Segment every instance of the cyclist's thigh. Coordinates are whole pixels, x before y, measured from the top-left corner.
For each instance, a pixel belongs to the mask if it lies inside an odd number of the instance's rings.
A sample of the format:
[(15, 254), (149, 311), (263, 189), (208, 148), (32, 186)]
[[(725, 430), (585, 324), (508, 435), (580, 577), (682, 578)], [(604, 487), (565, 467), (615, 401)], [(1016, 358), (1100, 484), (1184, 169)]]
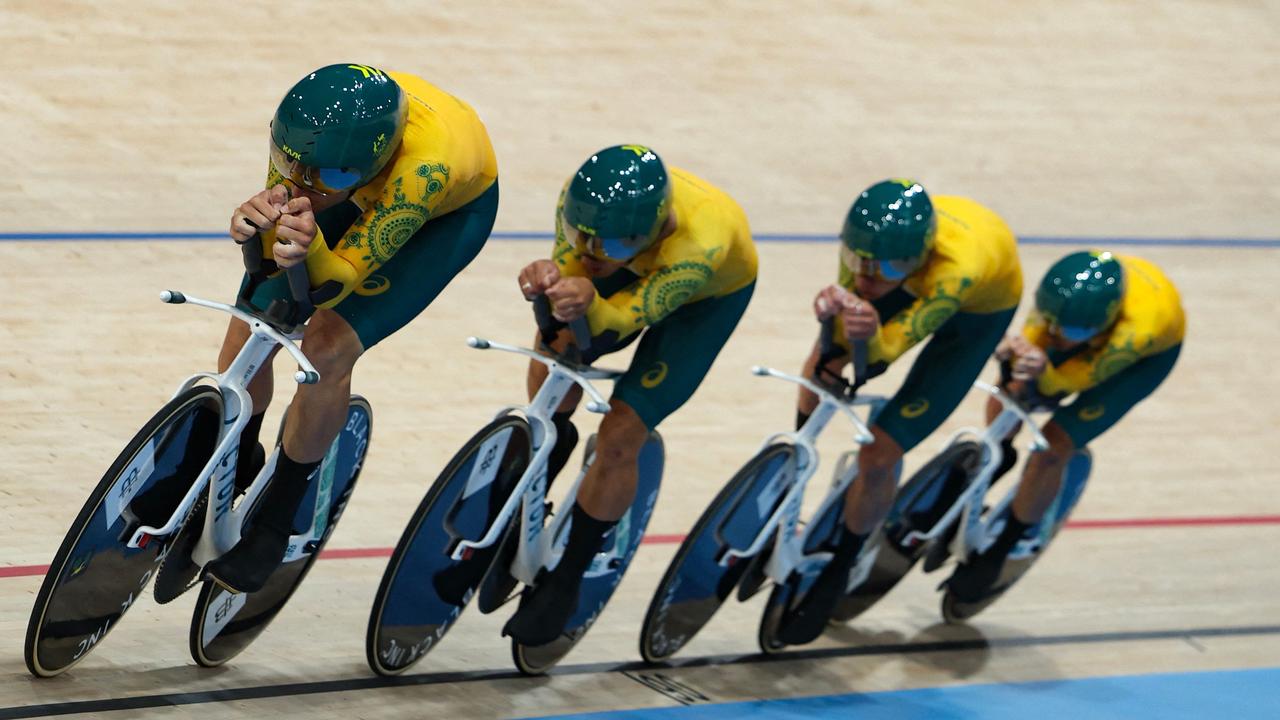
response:
[(918, 356), (902, 386), (876, 416), (873, 422), (900, 445), (905, 454), (930, 434), (954, 411), (980, 373), (1006, 331), (1015, 312), (1015, 308), (988, 314), (957, 313), (935, 332)]
[(687, 401), (698, 387), (747, 308), (754, 290), (753, 283), (726, 296), (704, 300), (681, 307), (644, 333), (629, 368), (616, 384), (613, 397), (627, 403), (651, 430)]
[(1139, 402), (1152, 393), (1172, 371), (1181, 349), (1180, 344), (1163, 352), (1143, 359), (1100, 384), (1079, 394), (1073, 402), (1060, 408), (1054, 413), (1052, 420), (1064, 430), (1077, 448), (1082, 448), (1112, 426)]
[(363, 284), (334, 308), (355, 330), (366, 350), (410, 322), (434, 300), (449, 282), (477, 256), (491, 233), (498, 205), (498, 186), (496, 181), (487, 191), (474, 201), (446, 215), (428, 222), (398, 250), (393, 257), (365, 280)]

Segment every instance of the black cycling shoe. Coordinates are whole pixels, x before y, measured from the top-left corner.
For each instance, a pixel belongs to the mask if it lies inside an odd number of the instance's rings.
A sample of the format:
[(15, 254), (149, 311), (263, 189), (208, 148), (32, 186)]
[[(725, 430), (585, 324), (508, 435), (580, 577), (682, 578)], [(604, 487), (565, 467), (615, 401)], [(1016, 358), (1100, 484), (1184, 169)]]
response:
[[(463, 606), (480, 583), (489, 567), (489, 563), (473, 556), (472, 559), (452, 564), (432, 576), (431, 582), (439, 598), (445, 602), (457, 606)], [(493, 552), (487, 552), (491, 556)]]
[(784, 614), (777, 633), (778, 639), (789, 645), (803, 645), (811, 642), (821, 635), (837, 603), (844, 593), (850, 571), (856, 558), (855, 554), (844, 558), (837, 556), (830, 561), (795, 609)]
[(794, 609), (784, 614), (779, 625), (777, 638), (788, 645), (806, 644), (816, 639), (827, 625), (838, 601), (845, 594), (849, 573), (855, 564), (868, 536), (853, 534), (841, 523), (838, 529), (838, 540), (832, 558), (821, 572), (818, 578)]
[(567, 541), (559, 562), (553, 570), (540, 574), (533, 587), (522, 594), (520, 607), (504, 626), (503, 634), (508, 635), (524, 646), (536, 646), (548, 644), (560, 636), (576, 610), (584, 577), (596, 553), (600, 550), (607, 535), (615, 528), (617, 521), (594, 519), (576, 502), (570, 510), (570, 522)]
[(522, 645), (531, 647), (549, 644), (560, 636), (576, 609), (583, 579), (581, 575), (571, 576), (563, 572), (553, 571), (545, 574), (537, 584), (522, 596), (519, 609), (504, 626), (503, 635), (511, 637)]
[(989, 549), (988, 552), (976, 555), (968, 562), (959, 565), (946, 584), (953, 596), (962, 603), (976, 603), (989, 596), (999, 578), (1008, 552), (993, 552)]
[(982, 554), (976, 554), (969, 560), (961, 564), (946, 583), (953, 596), (962, 603), (974, 603), (989, 597), (992, 593), (993, 587), (999, 579), (1004, 563), (1016, 545), (1036, 523), (1023, 523), (1011, 512), (1005, 519), (1005, 524), (995, 541)]
[(208, 577), (234, 593), (253, 593), (262, 589), (274, 571), (282, 564), (288, 548), (291, 529), (277, 527), (267, 523), (253, 525), (231, 550), (206, 565), (205, 570)]
[(241, 538), (230, 550), (206, 565), (205, 570), (209, 577), (233, 592), (250, 593), (260, 591), (273, 572), (281, 565), (288, 550), (290, 537), (295, 531), (292, 527), (294, 516), (321, 462), (299, 463), (288, 458), (282, 450), (278, 455), (275, 474), (264, 491), (252, 516), (242, 531)]

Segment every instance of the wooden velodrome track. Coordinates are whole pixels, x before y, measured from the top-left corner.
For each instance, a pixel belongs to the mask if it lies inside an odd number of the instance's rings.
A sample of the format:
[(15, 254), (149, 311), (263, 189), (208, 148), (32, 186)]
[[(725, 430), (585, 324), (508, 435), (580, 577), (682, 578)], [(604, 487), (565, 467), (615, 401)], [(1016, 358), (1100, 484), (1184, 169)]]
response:
[[(781, 662), (757, 663), (754, 639), (760, 601), (727, 607), (681, 657), (694, 663), (655, 671), (685, 688), (683, 700), (732, 700), (957, 684), (1280, 665), (1280, 523), (1276, 294), (1279, 275), (1280, 167), (1280, 8), (1260, 2), (850, 2), (728, 3), (276, 2), (268, 4), (8, 0), (0, 5), (0, 133), (7, 157), (0, 178), (0, 345), (0, 718), (80, 711), (83, 717), (236, 717), (492, 717), (669, 705), (652, 671), (632, 666), (642, 612), (675, 544), (721, 484), (767, 434), (792, 422), (793, 388), (747, 374), (755, 362), (795, 370), (815, 333), (807, 308), (816, 288), (835, 277), (834, 234), (855, 192), (880, 177), (911, 174), (937, 194), (965, 194), (995, 207), (1019, 234), (1028, 286), (1064, 251), (1090, 243), (1144, 255), (1165, 268), (1183, 292), (1190, 332), (1178, 369), (1153, 398), (1095, 444), (1096, 473), (1071, 530), (1023, 584), (967, 629), (939, 626), (936, 578), (914, 576), (862, 620)], [(430, 481), (473, 428), (523, 391), (522, 363), (465, 349), (467, 334), (525, 343), (531, 320), (513, 282), (521, 263), (547, 253), (548, 240), (496, 239), (425, 315), (360, 361), (354, 386), (374, 404), (374, 441), (362, 482), (330, 546), (348, 556), (322, 561), (273, 627), (235, 662), (214, 672), (194, 667), (185, 652), (190, 599), (159, 608), (148, 597), (90, 658), (61, 678), (35, 682), (23, 668), (21, 642), (41, 573), (86, 494), (126, 440), (188, 373), (212, 365), (224, 320), (198, 308), (161, 307), (155, 292), (168, 286), (215, 299), (229, 299), (238, 278), (238, 252), (216, 239), (89, 240), (83, 232), (216, 232), (264, 177), (267, 119), (283, 91), (310, 68), (340, 60), (417, 72), (476, 105), (492, 134), (502, 171), (501, 233), (547, 233), (559, 184), (589, 152), (615, 142), (642, 142), (723, 187), (744, 205), (758, 234), (793, 238), (761, 243), (761, 280), (752, 307), (697, 396), (665, 425), (669, 472), (647, 545), (600, 623), (552, 678), (513, 678), (499, 615), (467, 614), (447, 641), (399, 685), (370, 679), (361, 645), (372, 596), (390, 548)], [(946, 427), (977, 422), (978, 398), (970, 398)], [(830, 459), (849, 439), (834, 425), (822, 446)], [(910, 470), (943, 440), (941, 432), (908, 457)], [(906, 371), (905, 360), (875, 385), (888, 392)], [(74, 233), (78, 240), (17, 239), (39, 233)]]

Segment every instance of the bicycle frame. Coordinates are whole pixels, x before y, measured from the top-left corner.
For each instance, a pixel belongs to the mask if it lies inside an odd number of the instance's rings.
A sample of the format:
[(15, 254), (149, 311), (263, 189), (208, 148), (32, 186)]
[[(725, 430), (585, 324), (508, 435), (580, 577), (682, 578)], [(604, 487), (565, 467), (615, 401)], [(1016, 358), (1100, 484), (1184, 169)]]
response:
[[(521, 413), (529, 423), (532, 432), (533, 456), (499, 513), (480, 539), (459, 541), (450, 553), (453, 560), (462, 560), (474, 551), (490, 547), (500, 540), (511, 519), (519, 507), (522, 521), (518, 548), (511, 569), (512, 576), (526, 584), (532, 584), (542, 567), (553, 567), (562, 548), (556, 546), (555, 539), (561, 536), (561, 529), (570, 516), (568, 512), (558, 513), (549, 526), (544, 528), (547, 481), (547, 463), (556, 441), (557, 432), (551, 418), (573, 385), (581, 387), (588, 396), (587, 411), (605, 415), (610, 409), (608, 402), (591, 384), (591, 380), (612, 380), (621, 376), (622, 372), (575, 365), (561, 358), (548, 357), (534, 350), (473, 337), (466, 339), (470, 348), (499, 350), (525, 356), (546, 366), (549, 374), (529, 404), (508, 406), (497, 412), (497, 418), (513, 412)], [(496, 479), (496, 466), (493, 473), (469, 479), (467, 489), (483, 487)], [(573, 483), (565, 500), (566, 506), (571, 506), (586, 473), (585, 466)], [(482, 448), (481, 455), (500, 455), (503, 449), (496, 444), (491, 448)]]
[[(837, 412), (843, 413), (856, 428), (855, 442), (860, 446), (872, 443), (873, 437), (865, 422), (851, 409), (856, 406), (879, 407), (885, 399), (878, 396), (857, 397), (850, 399), (837, 395), (812, 380), (757, 365), (751, 369), (755, 375), (775, 378), (798, 384), (816, 394), (820, 404), (798, 431), (777, 433), (767, 437), (761, 449), (779, 440), (788, 441), (796, 450), (794, 467), (790, 461), (773, 481), (781, 491), (785, 487), (786, 496), (758, 532), (752, 543), (745, 550), (727, 549), (716, 561), (723, 568), (741, 559), (756, 556), (773, 537), (775, 545), (764, 571), (773, 581), (781, 583), (794, 571), (825, 564), (832, 554), (823, 552), (805, 555), (804, 548), (808, 533), (797, 533), (802, 500), (809, 480), (817, 470), (820, 458), (815, 441)], [(815, 515), (820, 517), (833, 503), (838, 502), (857, 473), (855, 449), (842, 454), (833, 477), (832, 485)]]
[[(211, 512), (206, 513), (202, 536), (192, 553), (193, 561), (202, 565), (226, 552), (238, 541), (245, 516), (265, 487), (274, 469), (276, 458), (274, 452), (236, 508), (232, 507), (240, 435), (248, 421), (253, 404), (246, 387), (277, 345), (284, 347), (299, 364), (294, 380), (301, 384), (313, 384), (319, 380), (319, 374), (296, 345), (302, 336), (301, 326), (285, 332), (260, 318), (227, 304), (205, 300), (167, 289), (160, 294), (162, 301), (171, 304), (192, 304), (225, 312), (243, 321), (250, 327), (251, 335), (224, 373), (203, 372), (192, 375), (179, 386), (174, 397), (205, 380), (217, 385), (223, 399), (223, 413), (219, 441), (213, 454), (166, 523), (159, 527), (141, 526), (134, 531), (127, 544), (132, 548), (145, 547), (153, 538), (169, 536), (177, 530), (202, 492), (208, 489)], [(292, 537), (286, 562), (303, 557), (307, 545), (322, 534), (327, 520), (318, 509), (309, 532)], [(327, 508), (330, 483), (323, 482), (323, 463), (322, 480), (317, 499), (317, 508)]]
[(989, 394), (1002, 404), (1002, 410), (985, 429), (964, 428), (954, 433), (943, 448), (948, 448), (967, 437), (975, 438), (983, 447), (983, 463), (976, 478), (928, 532), (912, 531), (902, 541), (910, 548), (939, 538), (958, 518), (964, 531), (956, 534), (949, 549), (953, 557), (966, 558), (971, 550), (985, 551), (1000, 533), (1002, 527), (996, 527), (992, 518), (999, 517), (1015, 498), (1021, 479), (1014, 480), (1010, 489), (983, 519), (983, 502), (993, 480), (994, 473), (1003, 459), (1001, 440), (1020, 425), (1027, 427), (1033, 437), (1029, 447), (1031, 453), (1048, 449), (1048, 443), (1026, 410), (1013, 398), (997, 387), (981, 381), (974, 381), (973, 387)]

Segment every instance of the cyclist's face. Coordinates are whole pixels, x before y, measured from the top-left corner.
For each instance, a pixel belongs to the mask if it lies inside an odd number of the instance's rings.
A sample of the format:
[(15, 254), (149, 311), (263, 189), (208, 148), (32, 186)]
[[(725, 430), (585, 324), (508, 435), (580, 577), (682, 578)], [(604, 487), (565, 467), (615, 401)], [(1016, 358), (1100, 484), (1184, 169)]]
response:
[(1055, 333), (1050, 332), (1047, 336), (1049, 348), (1056, 351), (1062, 352), (1071, 350), (1087, 341), (1070, 341)]
[(351, 195), (348, 191), (332, 194), (323, 194), (294, 183), (286, 178), (284, 182), (290, 193), (290, 197), (307, 197), (310, 201), (313, 212), (318, 212), (335, 206), (346, 200)]
[(610, 275), (625, 266), (625, 261), (620, 261), (602, 257), (598, 257), (592, 254), (584, 252), (580, 257), (583, 267), (590, 277), (604, 277)]
[[(903, 280), (889, 280), (876, 273), (865, 271), (860, 262), (855, 275), (855, 284), (858, 296), (868, 300), (876, 300), (886, 295), (901, 284)], [(871, 263), (875, 261), (865, 261)]]

